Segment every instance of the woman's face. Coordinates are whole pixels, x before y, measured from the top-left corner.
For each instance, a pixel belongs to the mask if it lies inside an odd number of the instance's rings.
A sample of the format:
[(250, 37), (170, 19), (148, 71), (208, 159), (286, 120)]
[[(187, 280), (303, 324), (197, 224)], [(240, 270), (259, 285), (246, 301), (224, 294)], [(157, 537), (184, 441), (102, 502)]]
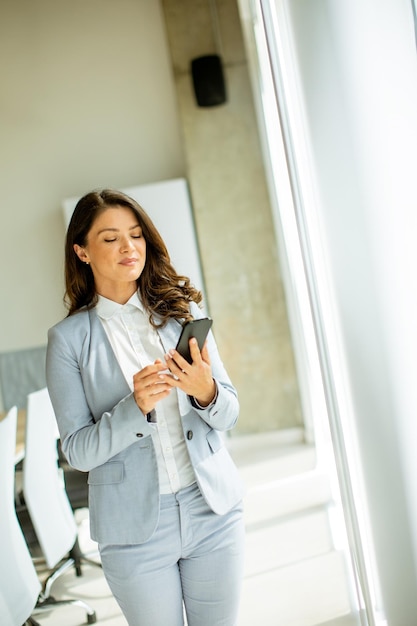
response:
[(87, 235), (87, 242), (85, 246), (74, 245), (74, 250), (82, 262), (88, 263), (93, 273), (97, 292), (103, 296), (121, 303), (125, 303), (137, 289), (136, 281), (142, 273), (146, 259), (146, 242), (142, 234), (142, 230), (134, 213), (128, 207), (117, 206), (108, 208), (99, 214)]

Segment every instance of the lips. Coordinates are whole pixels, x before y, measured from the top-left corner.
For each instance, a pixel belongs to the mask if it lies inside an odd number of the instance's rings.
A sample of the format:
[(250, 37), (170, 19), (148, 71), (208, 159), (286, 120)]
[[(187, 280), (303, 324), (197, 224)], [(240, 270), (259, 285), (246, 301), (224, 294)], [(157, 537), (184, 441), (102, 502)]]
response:
[(126, 266), (128, 267), (133, 266), (137, 263), (138, 259), (134, 258), (125, 258), (127, 259), (123, 259), (120, 263), (121, 265)]

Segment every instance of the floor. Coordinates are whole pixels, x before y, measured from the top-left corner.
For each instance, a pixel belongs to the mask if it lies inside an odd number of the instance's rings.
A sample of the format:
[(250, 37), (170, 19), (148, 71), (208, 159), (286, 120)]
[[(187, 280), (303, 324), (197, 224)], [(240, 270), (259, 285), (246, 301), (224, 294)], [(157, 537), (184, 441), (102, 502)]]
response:
[[(314, 448), (296, 441), (294, 437), (283, 441), (281, 433), (235, 436), (228, 445), (247, 485), (245, 508), (247, 536), (247, 554), (240, 616), (238, 626), (357, 626), (364, 624), (356, 613), (350, 610), (354, 603), (348, 577), (344, 569), (345, 555), (330, 545), (327, 514), (329, 495), (326, 490), (325, 481), (320, 481), (314, 471), (316, 463)], [(100, 568), (85, 563), (82, 576), (77, 578), (71, 568), (53, 584), (53, 595), (57, 598), (76, 598), (90, 605), (96, 611), (97, 623), (106, 626), (126, 626), (126, 622), (111, 594)], [(88, 623), (85, 610), (78, 606), (66, 606), (33, 616), (41, 626), (77, 626)], [(77, 511), (81, 549), (97, 559), (96, 546), (88, 537), (88, 510)], [(341, 583), (337, 582), (335, 572), (340, 572)]]

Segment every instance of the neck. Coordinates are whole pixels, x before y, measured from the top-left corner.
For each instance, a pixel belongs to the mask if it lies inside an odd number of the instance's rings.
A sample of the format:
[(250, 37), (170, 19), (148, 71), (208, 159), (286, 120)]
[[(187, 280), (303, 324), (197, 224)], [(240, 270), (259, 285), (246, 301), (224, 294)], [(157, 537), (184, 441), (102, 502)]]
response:
[(133, 294), (137, 291), (137, 287), (136, 282), (134, 285), (122, 286), (118, 288), (113, 288), (110, 290), (102, 289), (98, 289), (97, 292), (100, 295), (119, 304), (126, 304)]

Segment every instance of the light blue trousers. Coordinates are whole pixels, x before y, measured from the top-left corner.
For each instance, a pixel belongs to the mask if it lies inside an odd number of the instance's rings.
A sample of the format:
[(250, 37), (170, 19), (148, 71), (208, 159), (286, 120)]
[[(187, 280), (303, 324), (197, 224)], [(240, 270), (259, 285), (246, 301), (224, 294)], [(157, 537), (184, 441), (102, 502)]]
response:
[(197, 486), (193, 485), (175, 494), (162, 495), (159, 524), (152, 538), (144, 544), (126, 545), (99, 545), (104, 573), (111, 590), (130, 626), (184, 626), (183, 607), (186, 613), (188, 626), (236, 626), (243, 573), (244, 539), (243, 508), (241, 504), (224, 516), (215, 515), (205, 502)]

